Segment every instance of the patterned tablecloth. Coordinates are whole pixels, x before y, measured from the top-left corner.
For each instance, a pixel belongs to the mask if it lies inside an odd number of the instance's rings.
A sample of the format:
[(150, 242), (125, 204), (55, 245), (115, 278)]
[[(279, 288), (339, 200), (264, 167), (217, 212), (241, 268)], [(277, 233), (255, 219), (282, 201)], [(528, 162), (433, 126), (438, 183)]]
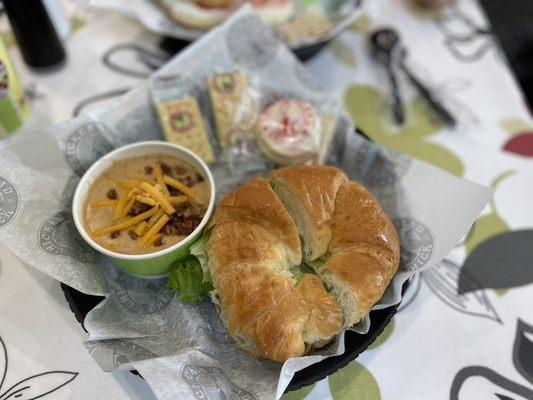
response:
[[(460, 0), (457, 6), (440, 13), (420, 12), (407, 0), (367, 0), (359, 19), (307, 65), (325, 86), (337, 94), (349, 114), (371, 139), (426, 161), (461, 176), (497, 188), (493, 199), (465, 239), (438, 267), (415, 278), (395, 319), (369, 350), (345, 368), (317, 384), (287, 395), (283, 399), (509, 399), (533, 399), (533, 278), (533, 121), (476, 1)], [(20, 388), (31, 386), (30, 399), (48, 392), (48, 398), (154, 398), (148, 387), (138, 378), (126, 372), (110, 374), (101, 372), (81, 344), (83, 332), (68, 308), (57, 283), (17, 261), (5, 248), (0, 246), (0, 399), (5, 400)], [(159, 38), (123, 16), (86, 10), (82, 3), (68, 2), (72, 28), (67, 43), (69, 58), (63, 69), (39, 74), (26, 69), (3, 20), (3, 40), (11, 45), (10, 54), (24, 86), (30, 91), (33, 113), (29, 123), (38, 126), (59, 122), (98, 106), (124, 92), (164, 62), (167, 56), (157, 48)], [(385, 26), (397, 29), (408, 52), (406, 62), (459, 121), (455, 129), (447, 128), (435, 118), (403, 77), (400, 82), (407, 112), (407, 122), (399, 129), (392, 121), (387, 76), (371, 57), (365, 37), (370, 30)], [(413, 225), (419, 251), (407, 257), (422, 257), (432, 250), (423, 227)]]

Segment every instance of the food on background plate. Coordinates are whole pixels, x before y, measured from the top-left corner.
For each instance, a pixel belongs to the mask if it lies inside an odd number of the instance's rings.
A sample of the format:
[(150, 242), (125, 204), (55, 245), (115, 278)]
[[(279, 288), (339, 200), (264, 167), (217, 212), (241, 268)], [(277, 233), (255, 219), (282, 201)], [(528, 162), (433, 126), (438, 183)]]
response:
[(207, 77), (207, 85), (216, 126), (218, 140), (221, 147), (225, 147), (230, 143), (233, 132), (237, 131), (244, 132), (249, 132), (257, 119), (258, 111), (258, 104), (252, 93), (247, 75), (240, 71), (224, 72), (216, 73)]
[(315, 7), (306, 7), (302, 12), (298, 13), (291, 19), (277, 27), (277, 32), (289, 46), (293, 46), (299, 43), (304, 38), (308, 40), (326, 37), (333, 30), (333, 23), (331, 19), (321, 8)]
[(178, 243), (188, 236), (200, 223), (206, 211), (206, 206), (209, 201), (209, 186), (204, 176), (190, 164), (183, 160), (173, 156), (161, 154), (126, 158), (114, 161), (112, 166), (97, 177), (91, 185), (84, 203), (84, 222), (89, 235), (101, 246), (111, 251), (122, 254), (146, 254), (158, 251)]
[(167, 141), (183, 146), (193, 151), (206, 162), (209, 163), (215, 159), (206, 124), (199, 105), (194, 94), (194, 88), (191, 82), (186, 78), (180, 75), (166, 77), (154, 77), (149, 80), (152, 99), (154, 103), (164, 135)]
[(160, 6), (164, 9), (168, 16), (178, 23), (188, 27), (203, 30), (207, 30), (220, 23), (244, 3), (250, 3), (254, 10), (265, 23), (269, 25), (274, 25), (282, 22), (288, 19), (293, 14), (295, 6), (294, 0), (252, 0), (248, 1), (240, 0), (158, 0)]
[[(220, 201), (201, 238), (190, 250), (199, 259), (200, 265), (192, 260), (186, 265), (178, 264), (169, 284), (179, 290), (181, 286), (189, 291), (184, 297), (200, 299), (200, 292), (212, 285), (211, 297), (218, 306), (222, 320), (239, 347), (251, 353), (278, 361), (305, 354), (314, 348), (323, 347), (344, 329), (360, 321), (381, 297), (397, 269), (399, 262), (399, 242), (395, 228), (374, 197), (362, 186), (349, 180), (340, 169), (324, 166), (294, 166), (271, 171), (267, 178), (256, 177), (231, 192)], [(191, 280), (197, 279), (196, 293), (191, 293)], [(200, 266), (203, 270), (201, 282), (199, 271)]]

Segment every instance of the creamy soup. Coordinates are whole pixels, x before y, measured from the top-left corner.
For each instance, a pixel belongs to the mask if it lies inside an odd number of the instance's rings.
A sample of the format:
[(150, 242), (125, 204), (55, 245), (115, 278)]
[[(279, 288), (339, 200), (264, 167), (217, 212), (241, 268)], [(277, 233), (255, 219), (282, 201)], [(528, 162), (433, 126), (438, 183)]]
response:
[(128, 158), (115, 161), (112, 166), (95, 179), (89, 190), (85, 205), (85, 225), (92, 238), (99, 244), (109, 250), (123, 254), (143, 254), (155, 252), (171, 246), (183, 240), (199, 225), (206, 211), (210, 194), (209, 184), (204, 176), (190, 164), (176, 157), (160, 154)]

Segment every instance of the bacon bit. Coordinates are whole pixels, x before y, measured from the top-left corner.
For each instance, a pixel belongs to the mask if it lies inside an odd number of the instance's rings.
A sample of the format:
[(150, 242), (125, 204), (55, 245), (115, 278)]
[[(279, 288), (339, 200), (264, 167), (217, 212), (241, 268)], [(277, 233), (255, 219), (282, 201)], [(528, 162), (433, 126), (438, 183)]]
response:
[(111, 233), (110, 234), (110, 238), (113, 239), (114, 239), (120, 236), (121, 234), (121, 232), (119, 231), (115, 231)]
[(108, 191), (107, 195), (108, 199), (114, 200), (118, 198), (118, 197), (117, 193), (115, 189), (112, 189)]
[(171, 175), (171, 168), (166, 164), (161, 162), (161, 169), (163, 173), (167, 175)]
[(196, 178), (197, 182), (204, 182), (205, 180), (203, 176), (201, 174), (197, 173), (196, 174)]
[(146, 175), (151, 175), (153, 172), (153, 167), (149, 166), (146, 166), (144, 170)]
[(135, 201), (133, 205), (133, 206), (128, 214), (128, 215), (133, 216), (139, 215), (140, 214), (150, 209), (152, 207), (149, 205), (145, 204), (138, 201)]

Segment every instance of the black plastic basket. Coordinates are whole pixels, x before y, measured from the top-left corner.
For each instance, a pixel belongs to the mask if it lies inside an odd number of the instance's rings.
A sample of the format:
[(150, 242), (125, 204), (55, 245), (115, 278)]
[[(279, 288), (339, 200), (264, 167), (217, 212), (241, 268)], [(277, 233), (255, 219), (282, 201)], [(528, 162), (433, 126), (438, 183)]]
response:
[[(368, 348), (384, 330), (396, 312), (400, 304), (383, 309), (370, 312), (371, 325), (368, 334), (360, 334), (350, 331), (346, 332), (345, 337), (345, 352), (341, 355), (330, 357), (318, 363), (312, 365), (296, 373), (287, 388), (286, 392), (293, 391), (305, 386), (312, 384), (324, 378), (342, 368), (357, 357)], [(61, 283), (61, 286), (67, 301), (78, 322), (83, 326), (83, 322), (88, 312), (104, 299), (103, 297), (87, 295), (82, 293), (71, 287)], [(408, 283), (407, 281), (403, 288), (404, 292), (407, 289)], [(138, 375), (137, 371), (131, 371)]]

